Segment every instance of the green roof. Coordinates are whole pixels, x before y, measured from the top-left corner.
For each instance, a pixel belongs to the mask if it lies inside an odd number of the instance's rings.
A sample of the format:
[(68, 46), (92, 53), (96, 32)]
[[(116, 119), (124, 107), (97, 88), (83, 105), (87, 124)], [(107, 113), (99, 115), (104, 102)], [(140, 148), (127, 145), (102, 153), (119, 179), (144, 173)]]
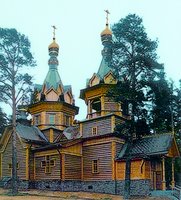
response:
[(43, 90), (42, 89), (42, 85), (38, 84), (35, 84), (34, 87), (36, 89), (39, 91)]
[(106, 74), (110, 71), (111, 71), (111, 68), (109, 67), (109, 63), (106, 61), (104, 57), (103, 57), (99, 68), (97, 74), (102, 80)]
[[(171, 134), (157, 134), (159, 135), (148, 136), (138, 140), (135, 140), (132, 147), (131, 152), (132, 157), (137, 157), (157, 155), (163, 155), (167, 153), (168, 153), (169, 149), (171, 146), (173, 139), (173, 135)], [(130, 151), (127, 147), (128, 147), (128, 144), (126, 142), (123, 146), (123, 147), (119, 153), (118, 152), (117, 158), (118, 160), (126, 157)]]
[(44, 143), (48, 142), (46, 138), (42, 132), (35, 126), (28, 126), (18, 123), (17, 122), (16, 131), (19, 135), (22, 138), (26, 140), (35, 141), (42, 142), (46, 142)]
[(57, 69), (54, 69), (50, 68), (45, 79), (44, 83), (46, 86), (46, 87), (48, 91), (51, 87), (52, 88), (56, 90), (58, 89), (59, 85), (63, 86), (60, 76)]

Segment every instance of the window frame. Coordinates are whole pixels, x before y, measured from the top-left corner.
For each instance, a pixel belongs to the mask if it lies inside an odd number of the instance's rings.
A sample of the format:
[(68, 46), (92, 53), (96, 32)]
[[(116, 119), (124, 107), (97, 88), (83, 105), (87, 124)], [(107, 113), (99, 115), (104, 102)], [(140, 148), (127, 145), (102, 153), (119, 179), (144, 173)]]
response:
[(92, 135), (94, 136), (98, 135), (98, 131), (97, 126), (96, 127), (92, 127)]
[(54, 168), (55, 166), (55, 159), (54, 158), (52, 159), (51, 160), (50, 155), (46, 155), (44, 160), (41, 161), (41, 168), (44, 168), (45, 172), (45, 174), (51, 174), (52, 170), (51, 172), (53, 166)]
[(66, 126), (70, 126), (71, 124), (71, 116), (69, 115), (64, 115), (64, 125)]
[(98, 174), (99, 172), (99, 159), (96, 159), (92, 160), (92, 174)]
[(40, 125), (41, 123), (41, 115), (40, 114), (36, 114), (34, 117), (34, 125)]
[(54, 125), (55, 123), (55, 118), (56, 114), (54, 113), (47, 113), (48, 115), (48, 121), (50, 125)]

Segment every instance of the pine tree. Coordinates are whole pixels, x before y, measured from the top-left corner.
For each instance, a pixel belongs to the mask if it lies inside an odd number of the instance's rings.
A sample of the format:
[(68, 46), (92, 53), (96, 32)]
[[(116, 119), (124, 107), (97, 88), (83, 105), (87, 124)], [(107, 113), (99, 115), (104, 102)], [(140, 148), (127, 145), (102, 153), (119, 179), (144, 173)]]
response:
[(25, 35), (21, 34), (15, 29), (6, 29), (0, 28), (0, 101), (4, 102), (10, 105), (12, 109), (12, 124), (13, 128), (12, 139), (12, 192), (15, 196), (18, 192), (17, 177), (17, 162), (16, 139), (16, 113), (17, 105), (26, 99), (25, 97), (29, 94), (31, 89), (30, 86), (32, 83), (31, 81), (32, 77), (27, 73), (22, 72), (25, 67), (29, 66), (31, 67), (35, 65), (34, 59), (30, 51), (30, 43), (28, 39)]
[[(163, 65), (157, 62), (157, 55), (156, 51), (157, 47), (157, 41), (153, 41), (150, 39), (148, 37), (140, 17), (134, 14), (130, 14), (122, 19), (117, 23), (113, 25), (112, 29), (114, 37), (113, 48), (113, 53), (112, 66), (119, 81), (115, 89), (109, 92), (109, 95), (113, 96), (116, 101), (122, 103), (126, 102), (127, 105), (129, 105), (129, 109), (127, 109), (131, 115), (131, 122), (126, 121), (131, 125), (127, 126), (128, 131), (123, 131), (128, 134), (127, 142), (130, 150), (132, 145), (133, 136), (137, 133), (136, 137), (139, 137), (140, 132), (136, 126), (137, 122), (139, 123), (142, 121), (146, 122), (147, 117), (149, 109), (144, 108), (147, 101), (147, 97), (146, 93), (151, 89), (148, 85), (149, 81), (158, 79), (160, 71), (163, 70)], [(131, 158), (131, 149), (128, 158), (126, 159), (125, 182), (125, 189), (124, 198), (129, 200), (130, 196), (130, 180)]]

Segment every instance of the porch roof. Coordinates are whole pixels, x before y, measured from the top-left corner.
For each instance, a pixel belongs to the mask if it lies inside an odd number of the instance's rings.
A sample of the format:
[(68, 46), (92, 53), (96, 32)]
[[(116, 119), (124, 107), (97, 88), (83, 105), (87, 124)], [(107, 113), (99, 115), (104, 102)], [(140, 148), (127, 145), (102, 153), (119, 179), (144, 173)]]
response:
[[(163, 155), (168, 154), (170, 149), (172, 146), (173, 140), (174, 138), (172, 134), (168, 133), (169, 134), (163, 134), (148, 136), (138, 140), (133, 141), (133, 145), (131, 148), (131, 156), (132, 158), (139, 157), (144, 157), (158, 155)], [(117, 160), (123, 159), (127, 157), (130, 152), (129, 148), (128, 150), (128, 145), (126, 142), (123, 147), (117, 156)]]

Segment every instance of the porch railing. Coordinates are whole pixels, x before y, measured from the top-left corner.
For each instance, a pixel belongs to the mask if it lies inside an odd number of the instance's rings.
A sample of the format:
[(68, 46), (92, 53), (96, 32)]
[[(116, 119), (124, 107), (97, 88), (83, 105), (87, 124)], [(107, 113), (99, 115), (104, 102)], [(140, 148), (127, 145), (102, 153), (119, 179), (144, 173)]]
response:
[(181, 187), (179, 186), (175, 186), (172, 190), (172, 195), (179, 200), (181, 200)]

